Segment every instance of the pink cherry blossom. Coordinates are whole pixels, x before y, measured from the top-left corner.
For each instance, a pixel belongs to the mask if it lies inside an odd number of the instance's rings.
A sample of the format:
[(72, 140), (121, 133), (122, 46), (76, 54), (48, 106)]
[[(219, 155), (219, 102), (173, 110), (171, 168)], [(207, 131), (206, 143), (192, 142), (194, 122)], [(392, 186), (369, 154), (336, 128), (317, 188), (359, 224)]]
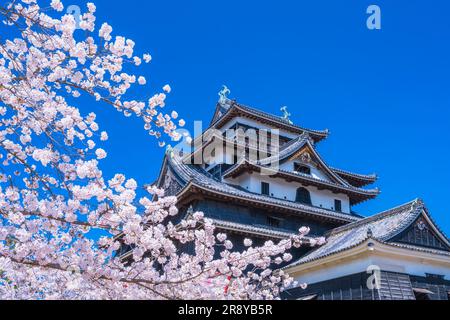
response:
[(64, 7), (60, 0), (52, 0), (51, 3), (51, 7), (57, 11), (61, 11), (65, 8)]
[[(104, 143), (109, 137), (97, 122), (95, 112), (85, 113), (87, 106), (81, 109), (79, 97), (91, 98), (92, 109), (113, 108), (117, 117), (134, 115), (142, 121), (144, 129), (162, 145), (177, 137), (177, 128), (185, 125), (175, 111), (169, 114), (163, 112), (171, 86), (164, 86), (162, 92), (143, 93), (144, 98), (130, 97), (129, 89), (146, 83), (144, 76), (137, 76), (133, 70), (142, 66), (140, 61), (151, 62), (151, 55), (135, 53), (140, 50), (132, 40), (119, 35), (112, 37), (113, 28), (105, 21), (98, 29), (95, 4), (88, 2), (78, 27), (73, 15), (60, 13), (65, 7), (60, 0), (45, 1), (37, 0), (18, 0), (0, 4), (0, 19), (6, 30), (0, 40), (0, 157), (2, 164), (0, 175), (0, 299), (211, 299), (277, 299), (283, 289), (293, 284), (293, 279), (282, 270), (269, 268), (293, 258), (286, 250), (302, 245), (309, 228), (301, 228), (299, 235), (276, 242), (268, 241), (258, 247), (252, 247), (252, 241), (246, 238), (244, 251), (232, 251), (233, 244), (224, 233), (218, 233), (212, 221), (199, 211), (174, 220), (170, 218), (179, 214), (176, 197), (166, 196), (163, 190), (118, 173), (107, 176), (102, 171), (103, 160), (107, 155)], [(193, 248), (192, 253), (180, 252), (180, 244)], [(310, 243), (324, 243), (324, 239), (311, 239)]]
[(97, 149), (95, 153), (97, 157), (97, 159), (101, 160), (102, 159), (106, 158), (107, 156), (107, 155), (106, 151), (101, 148)]
[(149, 54), (145, 54), (144, 53), (143, 58), (146, 63), (149, 63), (152, 59), (151, 55)]
[(140, 85), (144, 85), (146, 84), (146, 80), (145, 77), (141, 76), (138, 78), (138, 82)]

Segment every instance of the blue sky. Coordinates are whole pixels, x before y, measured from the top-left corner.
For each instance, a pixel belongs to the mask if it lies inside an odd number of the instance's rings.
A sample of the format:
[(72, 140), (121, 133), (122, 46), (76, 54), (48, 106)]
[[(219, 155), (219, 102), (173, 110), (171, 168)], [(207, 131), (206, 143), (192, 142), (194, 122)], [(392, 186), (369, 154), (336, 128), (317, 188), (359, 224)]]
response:
[[(361, 173), (376, 173), (381, 177), (376, 185), (383, 191), (378, 199), (356, 206), (354, 210), (366, 216), (420, 197), (425, 200), (433, 216), (446, 233), (450, 235), (450, 222), (448, 204), (450, 196), (450, 171), (448, 167), (450, 152), (450, 135), (448, 131), (450, 120), (450, 2), (443, 0), (430, 2), (423, 0), (370, 1), (358, 0), (334, 1), (236, 1), (154, 1), (128, 0), (119, 4), (108, 0), (96, 0), (98, 23), (108, 21), (114, 28), (114, 34), (126, 35), (136, 41), (138, 51), (151, 53), (154, 61), (142, 69), (150, 85), (139, 96), (147, 96), (168, 82), (173, 90), (168, 99), (168, 108), (176, 109), (191, 127), (193, 120), (210, 121), (221, 85), (226, 84), (232, 91), (231, 97), (242, 103), (276, 114), (282, 105), (287, 105), (296, 124), (314, 129), (331, 129), (331, 136), (317, 147), (329, 165)], [(122, 172), (142, 183), (152, 182), (157, 176), (164, 151), (144, 132), (140, 121), (132, 118), (122, 118), (106, 107), (95, 107), (102, 128), (109, 132), (110, 140), (106, 145), (109, 155), (104, 167), (106, 175)], [(366, 8), (371, 4), (379, 5), (382, 12), (382, 30), (372, 32), (366, 28)]]

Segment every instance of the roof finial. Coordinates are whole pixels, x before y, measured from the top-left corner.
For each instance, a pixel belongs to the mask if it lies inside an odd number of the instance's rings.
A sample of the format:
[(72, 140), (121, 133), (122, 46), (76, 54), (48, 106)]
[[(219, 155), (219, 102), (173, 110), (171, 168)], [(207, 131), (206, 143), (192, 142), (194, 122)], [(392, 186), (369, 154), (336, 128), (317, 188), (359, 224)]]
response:
[(283, 112), (283, 117), (281, 117), (289, 123), (289, 124), (293, 124), (293, 123), (290, 119), (289, 117), (292, 115), (288, 112), (288, 107), (286, 106), (284, 106), (279, 110)]
[(224, 105), (226, 105), (228, 102), (229, 101), (228, 96), (231, 92), (227, 86), (225, 85), (224, 84), (222, 90), (218, 93), (219, 97), (219, 104)]
[(368, 238), (372, 238), (373, 236), (373, 232), (371, 228), (368, 228), (367, 232), (367, 236)]

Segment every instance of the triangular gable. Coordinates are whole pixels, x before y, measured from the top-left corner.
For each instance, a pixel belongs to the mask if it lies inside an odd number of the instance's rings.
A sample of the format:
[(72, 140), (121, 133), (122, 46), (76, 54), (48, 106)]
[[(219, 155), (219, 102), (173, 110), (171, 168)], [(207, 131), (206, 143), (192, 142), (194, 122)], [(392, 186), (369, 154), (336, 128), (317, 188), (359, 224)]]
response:
[(160, 188), (162, 185), (164, 178), (165, 175), (167, 171), (168, 163), (167, 154), (165, 154), (163, 159), (161, 167), (159, 172), (158, 177), (154, 184), (156, 187)]
[(280, 163), (285, 163), (290, 162), (294, 163), (296, 162), (314, 166), (318, 170), (322, 173), (329, 178), (329, 180), (341, 185), (348, 187), (350, 184), (339, 176), (328, 166), (317, 152), (309, 140), (307, 140), (305, 144), (294, 153), (284, 159), (280, 159)]
[(178, 178), (176, 174), (171, 167), (167, 153), (164, 157), (163, 162), (158, 179), (157, 179), (155, 184), (157, 188), (165, 189), (165, 196), (171, 196), (175, 195), (182, 189), (184, 184), (181, 179)]
[(422, 213), (401, 232), (388, 241), (391, 242), (395, 242), (417, 246), (441, 250), (450, 251), (450, 243), (446, 236), (441, 232), (439, 228), (434, 222), (426, 211), (425, 208)]
[(165, 192), (165, 196), (174, 196), (183, 188), (183, 184), (179, 182), (179, 181), (174, 174), (170, 168), (168, 168), (164, 177), (161, 187)]
[(210, 123), (211, 126), (213, 124), (224, 115), (230, 109), (229, 106), (227, 107), (224, 106), (219, 103), (216, 106), (216, 108), (212, 119)]

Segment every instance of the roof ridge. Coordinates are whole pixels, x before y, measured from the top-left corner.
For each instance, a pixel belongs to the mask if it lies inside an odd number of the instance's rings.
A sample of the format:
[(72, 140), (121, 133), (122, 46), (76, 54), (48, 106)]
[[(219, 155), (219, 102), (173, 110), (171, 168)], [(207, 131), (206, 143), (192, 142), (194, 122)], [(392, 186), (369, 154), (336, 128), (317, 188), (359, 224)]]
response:
[(239, 103), (235, 100), (233, 100), (231, 104), (241, 108), (247, 109), (248, 111), (252, 111), (258, 113), (263, 116), (266, 116), (273, 119), (281, 122), (289, 126), (297, 128), (303, 131), (310, 132), (316, 134), (322, 135), (326, 137), (329, 133), (329, 129), (321, 130), (308, 129), (298, 125), (291, 123), (288, 122), (281, 117), (249, 106)]

